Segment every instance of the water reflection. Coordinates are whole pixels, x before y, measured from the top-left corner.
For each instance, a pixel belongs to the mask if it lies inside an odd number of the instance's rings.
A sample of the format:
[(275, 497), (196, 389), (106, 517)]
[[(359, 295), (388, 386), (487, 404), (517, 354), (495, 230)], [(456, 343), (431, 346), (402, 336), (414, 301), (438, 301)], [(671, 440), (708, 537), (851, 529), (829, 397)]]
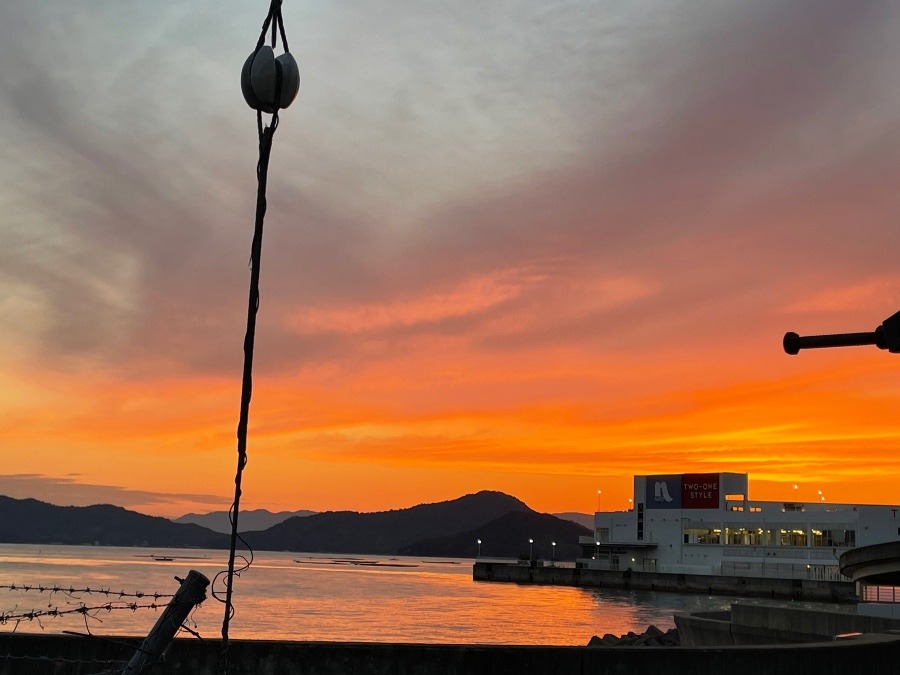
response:
[[(672, 612), (728, 607), (728, 599), (654, 592), (635, 592), (479, 582), (472, 582), (472, 562), (413, 558), (348, 557), (266, 552), (257, 553), (253, 566), (235, 581), (235, 616), (229, 629), (232, 638), (452, 643), (584, 645), (595, 634), (641, 631), (652, 623), (663, 629), (673, 626)], [(51, 547), (0, 545), (0, 585), (33, 584), (108, 588), (114, 591), (174, 593), (179, 583), (172, 578), (196, 569), (211, 579), (227, 566), (227, 552), (101, 547)], [(109, 613), (88, 624), (95, 634), (144, 635), (157, 619), (157, 613), (150, 611)], [(94, 604), (91, 596), (54, 597), (5, 590), (0, 611), (40, 609), (57, 602)], [(202, 636), (215, 638), (220, 633), (223, 605), (210, 598), (192, 615)], [(86, 629), (81, 617), (21, 624), (16, 630), (59, 632)]]

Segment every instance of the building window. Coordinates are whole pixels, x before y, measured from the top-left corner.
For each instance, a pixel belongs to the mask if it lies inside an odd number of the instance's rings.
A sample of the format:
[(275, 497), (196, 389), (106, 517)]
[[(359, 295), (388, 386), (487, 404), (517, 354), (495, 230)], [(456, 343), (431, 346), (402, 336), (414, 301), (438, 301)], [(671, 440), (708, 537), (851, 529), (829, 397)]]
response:
[(832, 547), (855, 547), (855, 530), (851, 529), (821, 529), (813, 528), (812, 531), (813, 546)]
[(781, 546), (786, 546), (803, 547), (807, 546), (807, 534), (805, 530), (799, 529), (780, 529), (780, 542)]
[(697, 527), (688, 527), (683, 530), (684, 543), (691, 544), (717, 545), (721, 543), (721, 538), (722, 530), (719, 528)]
[(725, 545), (750, 545), (750, 530), (742, 527), (736, 528), (725, 528)]
[(610, 540), (610, 532), (609, 528), (598, 528), (596, 532), (597, 541), (601, 543), (608, 543)]
[(783, 503), (783, 512), (793, 512), (798, 511), (802, 512), (805, 511), (805, 506), (801, 503)]
[(735, 527), (725, 527), (725, 545), (734, 545), (768, 546), (772, 543), (771, 532), (767, 529), (735, 526)]

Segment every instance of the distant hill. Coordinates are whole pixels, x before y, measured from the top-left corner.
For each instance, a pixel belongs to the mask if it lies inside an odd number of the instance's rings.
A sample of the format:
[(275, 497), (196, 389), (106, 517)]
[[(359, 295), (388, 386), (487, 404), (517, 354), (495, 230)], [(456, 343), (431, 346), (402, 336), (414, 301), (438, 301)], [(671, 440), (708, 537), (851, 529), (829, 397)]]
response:
[[(539, 514), (514, 497), (500, 492), (484, 491), (453, 500), (376, 513), (330, 512), (291, 517), (268, 528), (248, 531), (244, 527), (258, 512), (241, 512), (240, 520), (242, 536), (254, 550), (264, 550), (356, 554), (473, 557), (476, 551), (475, 539), (482, 538), (482, 553), (484, 557), (517, 556), (528, 551), (527, 539), (534, 538), (534, 555), (550, 558), (550, 541), (557, 541), (557, 559), (574, 558), (579, 536), (590, 534), (590, 530), (548, 514)], [(0, 496), (0, 542), (46, 544), (216, 548), (223, 549), (229, 546), (229, 535), (189, 522), (174, 522), (164, 518), (148, 516), (111, 505), (99, 505), (83, 507), (56, 506), (32, 499), (19, 500)]]
[[(531, 548), (535, 557), (550, 560), (553, 556), (551, 542), (556, 542), (555, 560), (574, 560), (579, 554), (579, 536), (591, 536), (592, 530), (549, 514), (540, 514), (530, 510), (509, 512), (472, 530), (448, 536), (424, 540), (403, 548), (398, 552), (403, 555), (429, 556), (474, 557), (478, 550), (477, 539), (481, 540), (480, 552), (482, 557), (511, 557), (528, 556)], [(534, 539), (534, 544), (530, 547), (528, 539)]]
[(64, 544), (72, 545), (93, 544), (120, 546), (145, 546), (223, 548), (228, 546), (227, 537), (197, 525), (189, 524), (176, 524), (165, 518), (148, 516), (110, 505), (97, 505), (84, 507), (56, 506), (33, 499), (21, 500), (0, 496), (0, 541), (10, 543)]
[[(264, 531), (243, 533), (243, 538), (255, 549), (318, 552), (394, 555), (416, 543), (426, 540), (470, 531), (512, 511), (535, 513), (518, 499), (500, 492), (483, 491), (450, 501), (419, 505), (411, 508), (372, 513), (342, 512), (327, 512), (300, 518), (291, 518)], [(471, 556), (471, 544), (465, 551), (459, 550), (462, 556)]]
[(576, 523), (591, 530), (594, 530), (594, 515), (585, 513), (575, 512), (567, 512), (552, 514), (559, 518)]
[[(305, 517), (317, 513), (309, 510), (271, 512), (265, 509), (257, 509), (255, 510), (241, 510), (238, 518), (239, 530), (241, 532), (267, 529), (292, 517)], [(203, 514), (190, 513), (172, 520), (176, 523), (189, 524), (195, 524), (217, 532), (231, 534), (231, 524), (228, 511), (217, 511)]]

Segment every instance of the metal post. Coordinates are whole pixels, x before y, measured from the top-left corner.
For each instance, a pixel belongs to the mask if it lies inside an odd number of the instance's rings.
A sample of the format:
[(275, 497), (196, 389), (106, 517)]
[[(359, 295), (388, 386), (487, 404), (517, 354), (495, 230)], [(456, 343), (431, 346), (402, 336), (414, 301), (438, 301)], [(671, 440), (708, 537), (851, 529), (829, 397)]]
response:
[(793, 332), (789, 332), (784, 335), (783, 342), (784, 351), (788, 354), (797, 355), (801, 349), (811, 349), (854, 346), (874, 345), (881, 349), (885, 349), (892, 353), (900, 353), (900, 311), (888, 318), (872, 332), (867, 332), (801, 336)]
[(206, 598), (205, 592), (210, 583), (208, 578), (199, 572), (191, 570), (172, 599), (122, 673), (122, 675), (139, 675), (148, 671), (159, 659), (173, 639), (176, 633), (194, 607)]

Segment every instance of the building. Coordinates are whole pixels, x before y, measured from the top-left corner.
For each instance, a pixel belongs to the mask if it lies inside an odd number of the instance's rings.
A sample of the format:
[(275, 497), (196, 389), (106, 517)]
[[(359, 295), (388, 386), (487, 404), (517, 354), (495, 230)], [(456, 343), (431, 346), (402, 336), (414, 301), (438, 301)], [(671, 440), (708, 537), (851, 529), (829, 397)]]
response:
[(748, 475), (737, 473), (634, 476), (633, 508), (623, 512), (596, 512), (594, 537), (581, 537), (582, 557), (577, 560), (577, 566), (596, 569), (633, 570), (691, 574), (835, 580), (843, 579), (837, 566), (840, 555), (851, 548), (900, 539), (900, 506), (837, 504), (821, 501), (808, 503), (795, 500), (759, 501), (749, 499)]

